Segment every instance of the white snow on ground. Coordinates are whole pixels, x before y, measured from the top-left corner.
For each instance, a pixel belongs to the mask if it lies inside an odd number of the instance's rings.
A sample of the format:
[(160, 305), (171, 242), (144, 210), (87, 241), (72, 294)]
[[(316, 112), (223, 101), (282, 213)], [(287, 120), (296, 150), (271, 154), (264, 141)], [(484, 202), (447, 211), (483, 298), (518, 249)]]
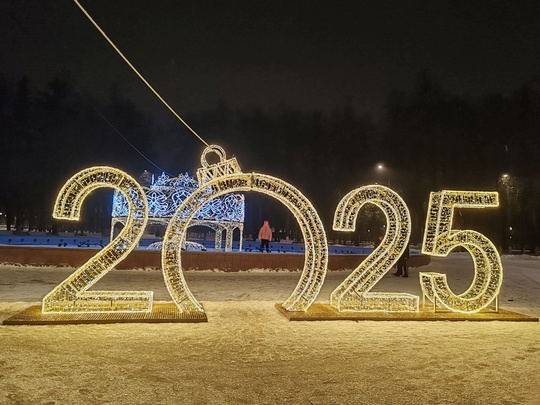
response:
[[(44, 326), (0, 326), (0, 404), (149, 404), (213, 403), (248, 404), (257, 403), (280, 404), (540, 404), (540, 323), (470, 322), (288, 322), (272, 305), (287, 298), (298, 282), (299, 273), (262, 271), (231, 273), (199, 271), (184, 273), (190, 289), (206, 309), (209, 322), (204, 324), (135, 324)], [(74, 270), (69, 268), (4, 266), (0, 267), (0, 321), (39, 300)], [(505, 279), (500, 299), (500, 307), (540, 317), (540, 262), (535, 258), (512, 256), (503, 258)], [(472, 262), (467, 254), (456, 253), (447, 258), (434, 258), (430, 266), (411, 270), (409, 279), (393, 277), (389, 272), (377, 286), (377, 290), (420, 294), (417, 271), (440, 271), (448, 274), (449, 282), (456, 292), (466, 288), (472, 278)], [(122, 270), (111, 272), (96, 285), (97, 289), (154, 290), (156, 301), (170, 300), (159, 271)], [(318, 301), (328, 301), (329, 294), (350, 272), (329, 272)]]

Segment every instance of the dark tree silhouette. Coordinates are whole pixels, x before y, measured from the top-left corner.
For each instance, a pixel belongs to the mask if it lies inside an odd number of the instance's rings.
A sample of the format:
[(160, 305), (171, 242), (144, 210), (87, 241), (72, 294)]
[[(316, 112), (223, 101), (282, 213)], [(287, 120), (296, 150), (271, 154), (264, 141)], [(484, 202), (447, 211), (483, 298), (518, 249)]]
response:
[[(185, 118), (207, 141), (222, 145), (230, 156), (237, 156), (244, 171), (257, 171), (281, 178), (297, 187), (310, 199), (320, 214), (330, 239), (375, 240), (378, 235), (368, 235), (365, 228), (382, 233), (382, 217), (370, 208), (360, 215), (361, 226), (353, 235), (331, 231), (332, 216), (339, 200), (352, 189), (375, 182), (389, 185), (405, 199), (411, 211), (413, 222), (412, 242), (421, 242), (429, 193), (441, 189), (499, 190), (501, 198), (500, 210), (462, 210), (456, 216), (456, 226), (482, 231), (505, 250), (518, 249), (538, 252), (538, 224), (540, 212), (540, 104), (540, 84), (536, 77), (510, 96), (490, 95), (475, 99), (446, 91), (423, 70), (411, 91), (394, 91), (388, 97), (385, 114), (376, 121), (368, 114), (360, 115), (349, 101), (329, 112), (298, 110), (281, 103), (273, 109), (263, 110), (255, 106), (234, 111), (222, 100), (214, 108), (189, 114)], [(51, 211), (57, 190), (69, 176), (85, 167), (101, 164), (116, 166), (137, 177), (145, 170), (161, 175), (154, 164), (174, 175), (185, 172), (195, 173), (204, 145), (178, 123), (167, 127), (143, 113), (113, 85), (108, 101), (96, 101), (78, 91), (68, 73), (53, 78), (44, 89), (34, 89), (28, 77), (12, 82), (0, 75), (0, 143), (3, 158), (0, 174), (0, 208), (9, 230), (56, 230)], [(287, 210), (262, 195), (249, 195), (246, 210), (246, 234), (255, 234), (264, 218), (268, 217), (281, 235), (299, 237), (297, 224)], [(57, 224), (62, 229), (78, 229), (108, 232), (111, 194), (103, 192), (89, 199), (85, 205), (86, 217), (80, 224)], [(375, 169), (378, 162), (384, 162), (384, 172)]]

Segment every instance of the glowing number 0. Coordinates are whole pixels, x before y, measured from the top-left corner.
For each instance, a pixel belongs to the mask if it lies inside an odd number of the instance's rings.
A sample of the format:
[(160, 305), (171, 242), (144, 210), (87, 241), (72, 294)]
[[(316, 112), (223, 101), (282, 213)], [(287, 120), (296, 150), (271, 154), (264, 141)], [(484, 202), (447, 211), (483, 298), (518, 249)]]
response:
[(411, 224), (409, 211), (405, 203), (398, 194), (386, 187), (378, 185), (371, 185), (356, 189), (347, 194), (340, 202), (335, 212), (333, 229), (340, 231), (354, 231), (357, 217), (360, 210), (366, 203), (372, 203), (378, 207), (384, 212), (387, 221), (386, 234), (380, 245), (356, 268), (346, 280), (335, 289), (331, 295), (331, 305), (335, 306), (339, 311), (418, 311), (419, 296), (403, 293), (370, 292), (373, 286), (391, 269), (405, 249), (409, 241)]
[(53, 216), (58, 219), (65, 219), (75, 221), (79, 220), (81, 208), (85, 199), (93, 190), (103, 187), (112, 187), (124, 193), (129, 207), (129, 214), (125, 226), (120, 233), (108, 246), (101, 250), (49, 293), (43, 300), (42, 313), (78, 313), (101, 312), (150, 312), (152, 308), (153, 291), (86, 291), (129, 254), (140, 240), (146, 226), (148, 217), (148, 211), (145, 193), (137, 182), (127, 174), (117, 169), (109, 167), (92, 167), (75, 174), (62, 188), (56, 200)]
[(454, 294), (447, 284), (446, 275), (433, 272), (420, 272), (420, 278), (421, 286), (424, 293), (435, 305), (439, 302), (448, 309), (455, 312), (468, 313), (478, 312), (489, 305), (498, 295), (503, 279), (503, 272), (499, 254), (491, 241), (483, 235), (475, 231), (469, 230), (451, 230), (454, 208), (475, 208), (494, 207), (498, 206), (498, 193), (494, 192), (442, 191), (431, 193), (422, 250), (424, 254), (439, 256), (447, 256), (450, 251), (459, 246), (463, 247), (471, 254), (474, 264), (475, 273), (471, 286), (463, 293), (459, 295)]
[[(182, 274), (180, 248), (186, 236), (186, 230), (197, 211), (205, 204), (215, 198), (231, 192), (254, 191), (261, 192), (282, 202), (293, 214), (299, 222), (305, 243), (305, 264), (300, 280), (292, 294), (282, 305), (287, 311), (306, 311), (318, 295), (326, 274), (328, 254), (325, 232), (317, 213), (307, 198), (291, 185), (277, 178), (257, 173), (242, 173), (235, 158), (226, 160), (224, 150), (216, 145), (212, 145), (204, 150), (201, 160), (202, 168), (197, 171), (200, 187), (185, 199), (171, 220), (164, 235), (162, 257), (162, 268), (168, 289), (180, 311), (203, 311), (203, 309), (189, 290)], [(211, 151), (220, 157), (220, 163), (209, 166), (204, 156)]]

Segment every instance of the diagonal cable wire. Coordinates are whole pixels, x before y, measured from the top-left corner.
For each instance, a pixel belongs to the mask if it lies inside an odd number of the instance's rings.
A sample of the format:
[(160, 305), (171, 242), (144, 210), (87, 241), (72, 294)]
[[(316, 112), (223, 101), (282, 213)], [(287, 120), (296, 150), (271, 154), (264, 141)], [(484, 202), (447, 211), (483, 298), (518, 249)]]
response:
[[(68, 77), (67, 82), (71, 85), (74, 91), (83, 99), (100, 115), (102, 119), (110, 125), (117, 134), (121, 136), (124, 141), (129, 145), (147, 161), (153, 166), (162, 172), (172, 177), (174, 176), (163, 169), (152, 161), (146, 156), (136, 147), (104, 116), (101, 112), (90, 100), (84, 93), (80, 91)], [(19, 27), (21, 33), (22, 33), (28, 37), (28, 33), (25, 28), (25, 25), (23, 24), (17, 19), (15, 14), (10, 17), (12, 17)]]
[(87, 102), (101, 117), (104, 121), (108, 123), (115, 132), (122, 137), (123, 140), (127, 143), (147, 161), (163, 173), (165, 173), (171, 176), (171, 174), (164, 170), (153, 162), (147, 157), (133, 144), (109, 121), (93, 103), (87, 98), (79, 92), (79, 93)]
[(149, 83), (124, 55), (89, 14), (79, 2), (78, 0), (73, 0), (77, 5), (98, 30), (102, 35), (129, 66), (147, 86), (158, 98), (173, 114), (180, 122), (198, 138), (201, 142), (207, 146), (210, 145), (177, 114), (173, 109), (161, 96)]

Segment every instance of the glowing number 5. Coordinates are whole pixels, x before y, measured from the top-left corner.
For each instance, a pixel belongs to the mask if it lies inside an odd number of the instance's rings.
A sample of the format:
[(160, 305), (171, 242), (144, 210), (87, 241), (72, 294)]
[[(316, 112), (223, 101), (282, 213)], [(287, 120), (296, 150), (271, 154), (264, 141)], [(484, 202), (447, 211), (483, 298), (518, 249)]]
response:
[(81, 208), (85, 199), (93, 190), (103, 187), (112, 187), (124, 193), (129, 207), (128, 219), (122, 231), (108, 246), (100, 251), (50, 292), (43, 300), (42, 313), (77, 313), (100, 312), (149, 312), (152, 308), (153, 291), (86, 291), (132, 251), (140, 239), (146, 226), (148, 217), (148, 211), (145, 193), (137, 182), (131, 177), (120, 170), (109, 167), (92, 167), (75, 174), (62, 188), (56, 200), (53, 216), (59, 219), (65, 219), (75, 221), (79, 220)]
[(387, 220), (387, 230), (384, 238), (381, 243), (354, 271), (344, 282), (335, 289), (331, 295), (331, 304), (341, 311), (418, 311), (419, 296), (403, 293), (370, 292), (371, 288), (391, 269), (405, 249), (409, 240), (411, 223), (409, 211), (405, 203), (398, 194), (386, 187), (378, 185), (370, 185), (353, 190), (340, 201), (335, 213), (333, 230), (354, 231), (357, 217), (360, 210), (366, 203), (372, 203), (383, 211)]
[(497, 297), (503, 280), (503, 272), (499, 254), (491, 241), (480, 233), (470, 230), (451, 230), (454, 208), (475, 208), (494, 207), (498, 206), (498, 193), (494, 192), (442, 191), (431, 193), (423, 244), (423, 253), (438, 256), (447, 256), (450, 251), (459, 246), (464, 247), (472, 256), (475, 272), (472, 284), (465, 292), (459, 295), (454, 294), (448, 286), (445, 274), (429, 272), (420, 273), (420, 281), (423, 292), (436, 306), (438, 302), (451, 311), (466, 313), (472, 313), (477, 312), (486, 307)]

